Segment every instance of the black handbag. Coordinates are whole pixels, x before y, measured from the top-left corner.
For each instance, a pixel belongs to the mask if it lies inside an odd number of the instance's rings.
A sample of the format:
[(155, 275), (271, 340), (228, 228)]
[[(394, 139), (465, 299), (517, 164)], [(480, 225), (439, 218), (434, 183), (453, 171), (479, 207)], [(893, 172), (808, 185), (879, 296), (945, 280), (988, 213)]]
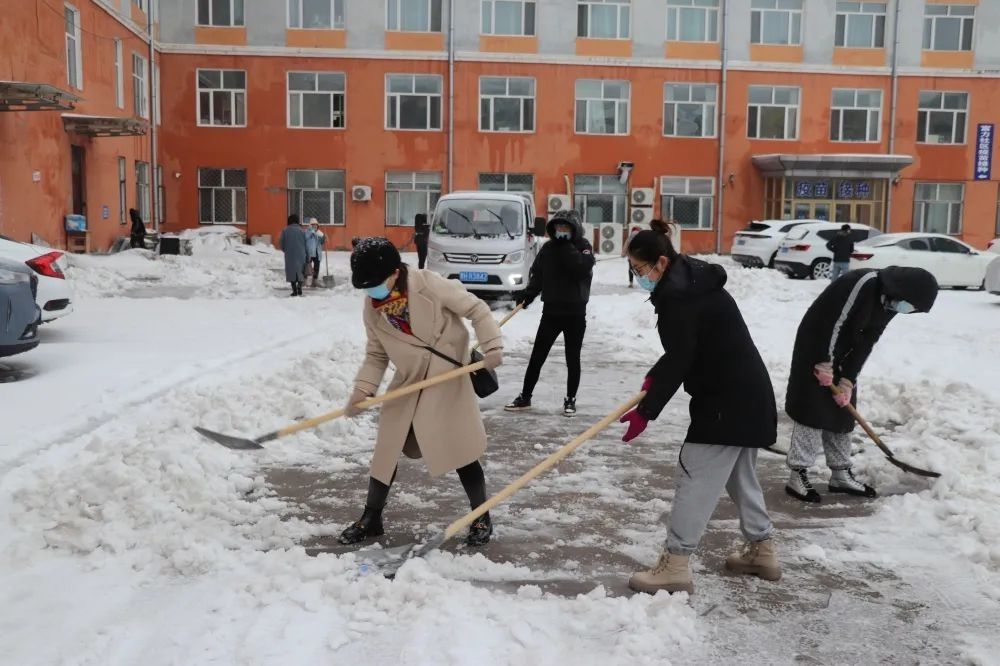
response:
[[(486, 398), (496, 392), (499, 388), (499, 383), (497, 373), (493, 369), (482, 368), (470, 374), (474, 390), (477, 396), (481, 398)], [(439, 357), (453, 364), (457, 367), (464, 367), (465, 364), (461, 363), (447, 355), (442, 353), (430, 346), (425, 346), (424, 348)], [(484, 356), (477, 350), (472, 350), (470, 363), (474, 364), (484, 359)]]

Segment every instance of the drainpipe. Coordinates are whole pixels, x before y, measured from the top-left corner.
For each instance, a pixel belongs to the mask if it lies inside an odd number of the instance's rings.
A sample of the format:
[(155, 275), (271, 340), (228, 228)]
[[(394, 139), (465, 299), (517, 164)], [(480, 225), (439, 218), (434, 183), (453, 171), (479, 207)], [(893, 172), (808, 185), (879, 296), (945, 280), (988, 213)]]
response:
[(150, 147), (151, 153), (149, 178), (150, 198), (151, 202), (150, 215), (153, 222), (154, 232), (159, 232), (159, 226), (160, 222), (158, 213), (159, 197), (157, 176), (158, 172), (157, 153), (157, 138), (156, 106), (157, 102), (155, 81), (156, 77), (156, 71), (154, 59), (155, 55), (153, 33), (153, 18), (154, 6), (157, 0), (150, 0), (147, 6), (147, 27), (149, 64), (148, 81), (149, 94), (150, 138)]
[[(893, 48), (891, 64), (891, 88), (890, 127), (888, 150), (890, 155), (895, 153), (897, 104), (898, 90), (898, 54), (900, 41), (898, 28), (901, 8), (901, 0), (894, 0), (895, 7), (893, 21)], [(893, 178), (889, 177), (887, 184), (886, 192), (885, 229), (886, 234), (891, 231), (893, 192)]]
[(728, 19), (728, 0), (722, 0), (721, 5), (722, 18), (720, 34), (721, 52), (721, 76), (719, 106), (719, 119), (716, 127), (719, 137), (718, 160), (718, 212), (716, 222), (716, 254), (722, 254), (725, 190), (727, 186), (725, 182), (724, 163), (726, 139), (727, 101), (728, 57), (727, 37)]
[(454, 190), (453, 178), (454, 166), (454, 104), (455, 96), (454, 92), (455, 74), (455, 45), (454, 41), (455, 31), (455, 5), (458, 0), (449, 0), (448, 57), (448, 87), (449, 93), (448, 106), (448, 134), (447, 141), (448, 145), (447, 168), (448, 173), (447, 178), (449, 192)]

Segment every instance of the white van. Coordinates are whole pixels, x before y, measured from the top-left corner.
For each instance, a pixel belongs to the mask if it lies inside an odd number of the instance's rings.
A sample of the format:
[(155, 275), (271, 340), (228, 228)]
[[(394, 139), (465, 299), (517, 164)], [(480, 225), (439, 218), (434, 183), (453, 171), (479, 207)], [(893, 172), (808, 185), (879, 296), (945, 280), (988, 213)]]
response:
[(472, 292), (513, 293), (524, 291), (528, 282), (528, 273), (537, 253), (539, 240), (535, 237), (532, 226), (535, 222), (534, 202), (530, 194), (476, 191), (451, 193), (440, 198), (432, 216), (428, 246), (427, 268), (447, 278), (460, 280)]

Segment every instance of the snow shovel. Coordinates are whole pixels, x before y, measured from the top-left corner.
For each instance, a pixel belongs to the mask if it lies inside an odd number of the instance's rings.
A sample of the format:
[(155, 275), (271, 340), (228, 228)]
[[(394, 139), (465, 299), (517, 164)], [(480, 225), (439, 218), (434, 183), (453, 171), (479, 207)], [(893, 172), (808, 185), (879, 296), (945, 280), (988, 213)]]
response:
[[(519, 312), (524, 309), (523, 303), (518, 305), (509, 313), (498, 322), (498, 327), (502, 328), (505, 324)], [(476, 351), (480, 346), (481, 343), (477, 342), (475, 346), (472, 347), (472, 351)]]
[[(346, 408), (341, 408), (331, 412), (293, 424), (282, 429), (262, 435), (254, 439), (250, 439), (219, 433), (200, 427), (194, 427), (197, 432), (221, 445), (234, 450), (244, 450), (263, 449), (262, 444), (290, 434), (302, 431), (341, 417), (346, 414)], [(392, 400), (403, 397), (444, 382), (469, 374), (485, 367), (485, 361), (479, 361), (435, 376), (359, 402), (355, 406), (365, 409)]]
[(421, 557), (438, 548), (481, 516), (507, 499), (534, 479), (558, 463), (579, 447), (591, 439), (639, 403), (646, 394), (642, 392), (620, 406), (580, 435), (550, 455), (530, 470), (478, 507), (453, 522), (441, 533), (422, 545), (412, 544), (359, 554), (365, 558), (364, 563), (379, 567), (387, 577), (392, 577), (398, 569), (407, 560), (414, 557)]
[(333, 288), (335, 285), (334, 277), (330, 275), (329, 270), (329, 262), (328, 251), (324, 251), (325, 274), (323, 277), (323, 286), (326, 288)]

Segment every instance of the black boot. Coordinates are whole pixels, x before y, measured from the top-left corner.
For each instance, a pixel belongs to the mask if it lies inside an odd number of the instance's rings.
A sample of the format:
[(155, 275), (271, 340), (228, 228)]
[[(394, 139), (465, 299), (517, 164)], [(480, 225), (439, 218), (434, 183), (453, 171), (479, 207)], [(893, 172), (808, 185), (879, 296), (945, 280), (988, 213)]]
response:
[(490, 515), (488, 512), (479, 518), (470, 526), (466, 541), (467, 546), (472, 547), (478, 547), (488, 543), (493, 532), (493, 528)]
[[(475, 461), (456, 470), (469, 499), (470, 508), (474, 509), (486, 502), (486, 495), (485, 474), (479, 461)], [(471, 547), (482, 546), (489, 541), (493, 531), (491, 519), (488, 512), (479, 518), (470, 526), (468, 535), (466, 539), (466, 544)]]
[(371, 538), (380, 536), (384, 534), (381, 509), (376, 509), (366, 506), (360, 519), (343, 531), (339, 538), (339, 542), (346, 545), (359, 543)]

